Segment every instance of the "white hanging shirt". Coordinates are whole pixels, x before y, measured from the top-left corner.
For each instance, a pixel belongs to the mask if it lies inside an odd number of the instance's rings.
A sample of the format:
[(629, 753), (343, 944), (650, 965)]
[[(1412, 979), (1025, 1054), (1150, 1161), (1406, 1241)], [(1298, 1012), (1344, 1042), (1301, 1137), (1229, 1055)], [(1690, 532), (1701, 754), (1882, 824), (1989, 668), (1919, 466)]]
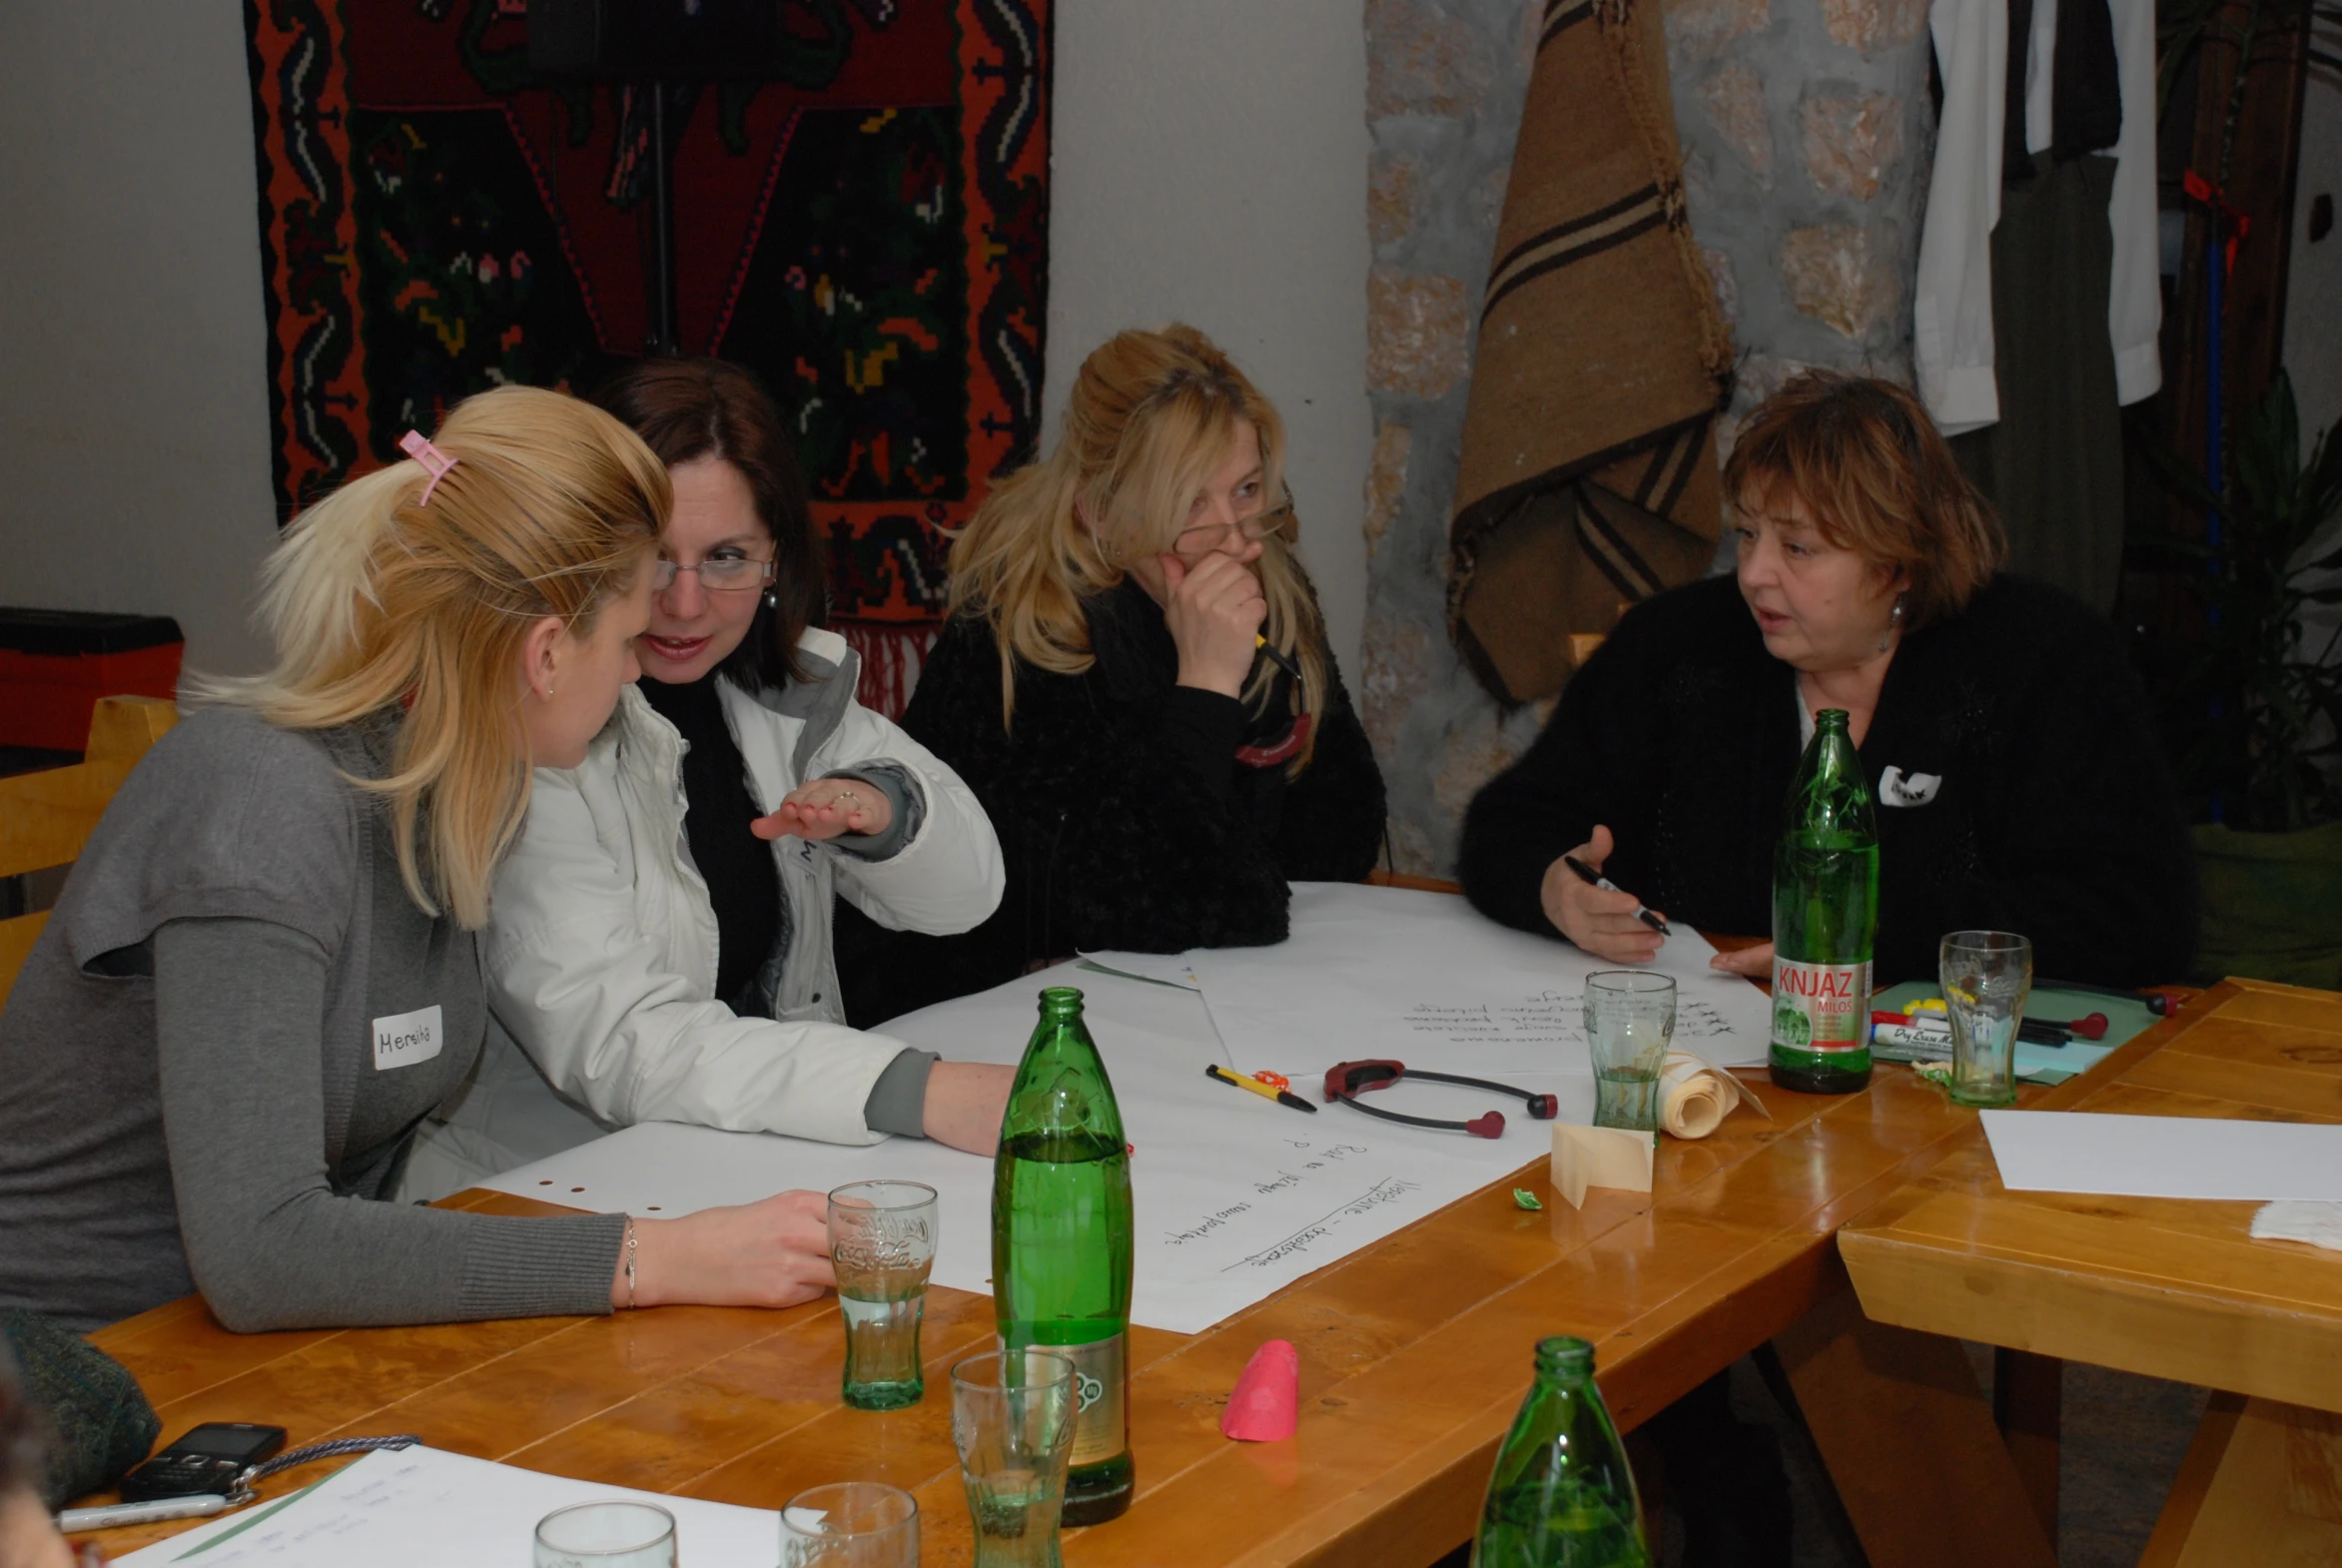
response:
[[(1957, 434), (1993, 423), (2000, 416), (1994, 366), (1989, 237), (1999, 218), (2007, 48), (2007, 0), (1935, 0), (1929, 21), (1945, 94), (1915, 290), (1915, 356), (1921, 396), (1945, 434)], [(2123, 120), (2108, 211), (2112, 242), (2108, 329), (2115, 362), (2118, 402), (2126, 404), (2152, 394), (2160, 386), (2159, 332), (2161, 321), (2154, 143), (2155, 35), (2153, 0), (2109, 0)], [(2050, 144), (2056, 0), (2035, 0), (2026, 50), (2026, 149), (2038, 153)]]

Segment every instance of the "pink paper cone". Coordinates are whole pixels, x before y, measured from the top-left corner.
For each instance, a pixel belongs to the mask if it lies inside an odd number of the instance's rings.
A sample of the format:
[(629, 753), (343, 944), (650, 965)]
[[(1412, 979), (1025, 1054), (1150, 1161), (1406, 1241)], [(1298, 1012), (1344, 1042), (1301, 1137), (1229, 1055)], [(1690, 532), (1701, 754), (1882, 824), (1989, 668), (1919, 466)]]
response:
[(1234, 1386), (1220, 1424), (1224, 1436), (1241, 1441), (1274, 1442), (1293, 1436), (1297, 1423), (1298, 1355), (1292, 1343), (1280, 1339), (1266, 1341), (1252, 1354)]

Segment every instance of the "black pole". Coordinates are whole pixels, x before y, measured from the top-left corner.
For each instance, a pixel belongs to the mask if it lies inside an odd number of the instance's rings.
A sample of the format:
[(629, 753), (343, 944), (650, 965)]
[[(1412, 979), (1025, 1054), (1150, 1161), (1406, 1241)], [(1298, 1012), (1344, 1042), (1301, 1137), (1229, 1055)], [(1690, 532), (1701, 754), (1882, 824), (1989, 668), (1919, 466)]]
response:
[(667, 85), (663, 82), (650, 83), (651, 191), (653, 250), (651, 273), (648, 281), (649, 327), (646, 351), (654, 355), (675, 355), (678, 351), (674, 322), (673, 249), (669, 151), (667, 144)]

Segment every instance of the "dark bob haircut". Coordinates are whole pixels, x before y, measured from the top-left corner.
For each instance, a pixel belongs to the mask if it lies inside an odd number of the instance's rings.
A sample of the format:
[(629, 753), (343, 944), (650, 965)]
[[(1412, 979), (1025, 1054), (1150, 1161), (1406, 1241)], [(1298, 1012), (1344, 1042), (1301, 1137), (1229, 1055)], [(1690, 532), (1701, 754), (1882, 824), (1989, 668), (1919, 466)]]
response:
[(808, 677), (798, 660), (798, 640), (806, 628), (824, 623), (826, 577), (823, 555), (811, 525), (805, 484), (792, 442), (778, 408), (755, 377), (740, 366), (705, 358), (652, 358), (633, 362), (602, 385), (592, 400), (633, 429), (668, 468), (710, 456), (729, 462), (745, 478), (761, 522), (774, 543), (775, 576), (768, 594), (761, 595), (748, 633), (717, 668), (743, 688), (756, 693)]

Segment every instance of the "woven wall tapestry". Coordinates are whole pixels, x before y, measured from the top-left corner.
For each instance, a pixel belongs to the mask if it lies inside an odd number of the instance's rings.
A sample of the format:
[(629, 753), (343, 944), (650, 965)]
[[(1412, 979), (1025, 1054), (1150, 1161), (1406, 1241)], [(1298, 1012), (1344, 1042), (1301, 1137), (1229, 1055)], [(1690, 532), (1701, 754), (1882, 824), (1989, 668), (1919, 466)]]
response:
[[(683, 350), (749, 365), (790, 410), (831, 566), (831, 622), (864, 652), (864, 699), (897, 713), (945, 603), (943, 533), (967, 519), (992, 475), (1029, 456), (1038, 430), (1046, 277), (1049, 0), (777, 0), (791, 43), (784, 80), (671, 89), (676, 329)], [(649, 242), (649, 95), (630, 86), (547, 84), (528, 70), (524, 0), (247, 0), (245, 13), (255, 100), (276, 489), (286, 517), (352, 475), (396, 459), (395, 439), (473, 392), (510, 382), (582, 392), (646, 339)]]

